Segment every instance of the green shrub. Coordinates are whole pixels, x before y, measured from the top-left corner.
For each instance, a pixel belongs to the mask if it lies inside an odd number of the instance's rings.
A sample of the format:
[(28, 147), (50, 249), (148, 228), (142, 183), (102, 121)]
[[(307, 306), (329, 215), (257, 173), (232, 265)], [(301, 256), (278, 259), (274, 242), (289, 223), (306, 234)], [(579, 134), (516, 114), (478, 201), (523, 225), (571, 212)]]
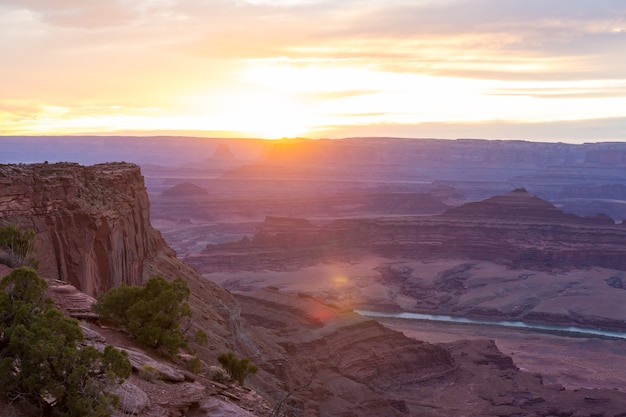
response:
[(180, 329), (180, 323), (182, 319), (191, 317), (191, 309), (186, 301), (189, 297), (190, 293), (186, 283), (179, 277), (170, 283), (162, 277), (158, 276), (149, 280), (144, 287), (122, 285), (99, 296), (94, 306), (95, 312), (99, 314), (102, 320), (124, 327), (141, 345), (156, 349), (162, 348), (169, 354), (175, 354), (182, 347), (187, 345), (183, 334)]
[(35, 233), (33, 229), (26, 230), (22, 230), (12, 223), (8, 225), (0, 226), (0, 249), (4, 249), (0, 262), (4, 263), (10, 267), (15, 268), (22, 266), (28, 266), (37, 269), (39, 262), (32, 256), (34, 251), (34, 241)]
[(0, 281), (0, 390), (8, 399), (22, 399), (29, 403), (36, 404), (42, 415), (57, 415), (71, 417), (88, 415), (97, 417), (109, 416), (118, 398), (109, 392), (131, 374), (131, 366), (126, 353), (108, 345), (102, 353), (90, 346), (78, 348), (78, 343), (82, 341), (83, 335), (77, 321), (67, 317), (45, 296), (46, 284), (33, 268), (21, 267), (14, 270)]
[(215, 366), (211, 366), (208, 373), (210, 379), (216, 382), (224, 384), (228, 382), (230, 379), (230, 377), (226, 371), (221, 367)]
[(208, 344), (208, 336), (205, 332), (201, 330), (197, 330), (195, 334), (195, 341), (198, 345), (203, 346), (207, 346)]
[(244, 385), (244, 381), (247, 376), (254, 374), (258, 371), (258, 367), (252, 363), (248, 358), (238, 358), (232, 351), (227, 353), (224, 353), (218, 356), (218, 361), (231, 378), (237, 381), (242, 386)]
[(159, 371), (155, 367), (145, 364), (138, 368), (138, 376), (142, 379), (147, 381), (153, 383), (160, 379), (160, 375)]
[(191, 360), (188, 362), (187, 366), (190, 372), (195, 373), (193, 374), (198, 374), (202, 372), (204, 367), (202, 362), (200, 358), (197, 356), (193, 356)]

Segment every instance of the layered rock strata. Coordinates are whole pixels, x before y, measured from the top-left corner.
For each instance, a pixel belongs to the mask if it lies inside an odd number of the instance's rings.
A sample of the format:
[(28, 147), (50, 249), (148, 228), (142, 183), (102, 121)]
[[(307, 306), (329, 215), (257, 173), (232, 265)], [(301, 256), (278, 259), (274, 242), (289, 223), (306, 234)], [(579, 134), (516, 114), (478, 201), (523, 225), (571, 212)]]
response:
[(256, 329), (258, 340), (271, 339), (274, 343), (269, 351), (260, 343), (256, 352), (251, 352), (256, 363), (262, 363), (262, 379), (254, 381), (260, 388), (271, 391), (279, 378), (287, 394), (277, 397), (274, 404), (284, 404), (280, 411), (305, 416), (391, 416), (449, 417), (556, 416), (619, 416), (626, 408), (626, 395), (616, 390), (590, 390), (565, 391), (560, 385), (545, 385), (541, 375), (520, 371), (509, 356), (503, 355), (492, 340), (463, 340), (445, 344), (432, 344), (408, 339), (401, 333), (390, 330), (373, 321), (346, 311), (342, 311), (303, 295), (287, 295), (270, 289), (237, 293), (244, 320)]
[(63, 163), (57, 164), (14, 165), (0, 167), (0, 219), (4, 222), (13, 222), (22, 227), (35, 229), (36, 233), (37, 257), (40, 261), (40, 272), (51, 279), (57, 279), (70, 283), (85, 292), (93, 295), (123, 283), (138, 284), (144, 281), (145, 263), (165, 247), (158, 233), (149, 226), (149, 201), (138, 166), (124, 163), (94, 165), (87, 167), (76, 164)]
[(456, 366), (449, 353), (444, 348), (406, 338), (400, 333), (387, 329), (377, 322), (348, 311), (343, 311), (305, 296), (291, 296), (271, 290), (261, 290), (256, 292), (240, 293), (236, 296), (241, 304), (245, 322), (257, 331), (257, 340), (272, 340), (268, 345), (258, 344), (258, 350), (250, 353), (256, 363), (262, 363), (263, 377), (256, 382), (260, 388), (275, 396), (274, 385), (283, 385), (286, 392), (277, 397), (275, 403), (283, 405), (282, 412), (303, 413), (307, 416), (405, 416), (404, 400), (390, 398), (389, 394), (399, 387), (439, 378), (454, 371)]
[[(110, 163), (88, 166), (71, 163), (26, 165), (0, 165), (0, 223), (12, 223), (35, 232), (35, 257), (40, 261), (39, 274), (46, 279), (68, 285), (64, 302), (73, 303), (69, 289), (74, 288), (92, 297), (121, 284), (139, 285), (155, 275), (161, 275), (168, 279), (183, 277), (192, 291), (190, 303), (195, 314), (194, 325), (208, 333), (214, 348), (234, 347), (239, 333), (239, 309), (231, 294), (212, 282), (205, 280), (187, 265), (177, 259), (175, 253), (150, 224), (149, 201), (139, 166), (126, 163)], [(79, 306), (83, 313), (88, 314), (87, 307)], [(64, 292), (56, 285), (56, 292)]]
[(626, 244), (626, 227), (605, 216), (587, 218), (565, 213), (548, 203), (520, 189), (502, 196), (448, 210), (443, 215), (424, 217), (404, 217), (337, 220), (326, 224), (316, 225), (304, 219), (268, 218), (260, 225), (252, 239), (247, 238), (235, 243), (207, 246), (202, 253), (189, 256), (185, 259), (202, 272), (227, 271), (235, 269), (260, 269), (283, 270), (317, 262), (324, 259), (349, 260), (368, 255), (377, 255), (389, 258), (407, 257), (415, 259), (442, 258), (455, 258), (484, 260), (519, 268), (553, 270), (594, 266), (618, 269), (626, 269), (626, 259), (623, 255), (623, 248)]

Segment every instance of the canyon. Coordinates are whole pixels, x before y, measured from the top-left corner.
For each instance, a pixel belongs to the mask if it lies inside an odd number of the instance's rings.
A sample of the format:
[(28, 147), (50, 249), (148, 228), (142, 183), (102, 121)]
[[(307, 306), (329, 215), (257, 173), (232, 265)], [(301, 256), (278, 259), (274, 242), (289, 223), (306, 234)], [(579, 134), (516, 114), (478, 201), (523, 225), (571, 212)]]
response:
[[(259, 225), (253, 237), (229, 243), (207, 245), (203, 251), (185, 256), (185, 261), (204, 274), (231, 289), (241, 290), (270, 285), (290, 291), (312, 294), (329, 302), (356, 308), (390, 311), (406, 311), (586, 326), (623, 331), (626, 312), (623, 307), (626, 295), (622, 288), (625, 264), (623, 248), (626, 243), (626, 228), (605, 216), (583, 217), (566, 213), (521, 188), (503, 195), (449, 209), (440, 215), (344, 219), (318, 224), (304, 219), (268, 218)], [(321, 278), (341, 274), (343, 282), (332, 283)], [(317, 279), (297, 279), (317, 274)]]
[[(159, 396), (159, 388), (132, 378), (149, 395), (151, 404), (139, 415), (205, 415), (218, 398), (222, 408), (240, 406), (235, 415), (367, 416), (472, 416), (625, 415), (623, 341), (394, 320), (360, 317), (353, 309), (428, 312), (480, 318), (500, 318), (623, 329), (623, 247), (626, 230), (620, 222), (624, 158), (619, 144), (582, 145), (510, 143), (467, 140), (410, 142), (383, 138), (334, 142), (297, 140), (273, 144), (233, 141), (227, 149), (223, 140), (203, 142), (206, 152), (182, 156), (184, 138), (166, 142), (175, 147), (148, 162), (95, 164), (51, 163), (0, 166), (0, 220), (35, 230), (41, 274), (59, 289), (54, 300), (68, 307), (78, 295), (95, 296), (114, 285), (142, 283), (151, 276), (183, 277), (191, 288), (195, 327), (209, 334), (209, 345), (197, 349), (205, 366), (217, 365), (216, 355), (228, 349), (248, 357), (262, 369), (247, 382), (258, 399), (245, 402), (251, 392), (220, 391), (201, 374), (193, 383), (200, 385), (183, 408), (174, 406), (179, 382), (162, 385), (169, 394)], [(91, 323), (87, 327), (132, 349), (132, 340)], [(599, 205), (612, 209), (608, 213), (586, 212)], [(581, 211), (566, 210), (572, 197)], [(184, 367), (177, 359), (167, 366)]]

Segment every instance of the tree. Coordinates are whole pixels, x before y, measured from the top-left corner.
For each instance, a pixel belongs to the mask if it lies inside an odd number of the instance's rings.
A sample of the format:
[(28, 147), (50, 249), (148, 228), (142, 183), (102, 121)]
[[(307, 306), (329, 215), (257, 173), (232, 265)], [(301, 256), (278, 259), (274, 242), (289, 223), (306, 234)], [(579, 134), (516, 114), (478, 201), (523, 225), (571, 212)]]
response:
[(227, 353), (224, 353), (218, 356), (218, 361), (231, 378), (237, 381), (242, 386), (244, 386), (244, 381), (247, 376), (258, 372), (258, 367), (252, 363), (248, 358), (238, 358), (232, 351)]
[(36, 404), (45, 416), (54, 410), (57, 415), (71, 417), (88, 415), (98, 417), (110, 415), (118, 398), (109, 392), (131, 374), (131, 366), (126, 353), (108, 345), (102, 353), (90, 346), (79, 347), (83, 334), (76, 320), (65, 316), (45, 295), (46, 283), (39, 277), (34, 269), (23, 267), (14, 270), (0, 281), (0, 391), (12, 400), (22, 399)]
[(168, 354), (173, 354), (186, 345), (185, 339), (180, 327), (182, 319), (191, 317), (191, 310), (187, 302), (190, 292), (185, 281), (179, 278), (169, 282), (159, 275), (147, 281), (145, 287), (123, 285), (112, 289), (100, 296), (94, 306), (95, 312), (99, 314), (103, 320), (126, 328), (129, 334), (137, 339), (139, 343), (147, 347), (158, 349), (163, 348)]

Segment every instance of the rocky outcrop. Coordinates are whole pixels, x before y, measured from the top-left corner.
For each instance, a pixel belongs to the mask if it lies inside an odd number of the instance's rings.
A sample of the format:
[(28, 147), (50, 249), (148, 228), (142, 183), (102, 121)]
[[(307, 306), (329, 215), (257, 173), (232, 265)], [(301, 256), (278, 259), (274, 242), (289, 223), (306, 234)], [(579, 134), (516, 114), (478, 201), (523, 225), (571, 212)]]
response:
[(565, 213), (550, 203), (531, 194), (527, 190), (520, 188), (506, 194), (489, 198), (483, 201), (467, 203), (459, 207), (447, 209), (442, 217), (471, 221), (479, 219), (490, 220), (495, 222), (534, 223), (568, 223), (576, 225), (607, 225), (612, 226), (616, 223), (610, 218), (602, 215), (591, 218), (582, 217), (573, 214)]
[(119, 397), (119, 409), (127, 414), (136, 415), (140, 414), (149, 404), (149, 399), (146, 393), (135, 385), (127, 381), (125, 382), (112, 392)]
[(165, 190), (162, 192), (162, 196), (169, 198), (181, 199), (184, 201), (198, 197), (203, 197), (207, 198), (208, 194), (207, 190), (194, 184), (185, 182)]
[(271, 387), (277, 383), (294, 395), (288, 399), (284, 393), (274, 403), (284, 405), (282, 412), (302, 413), (306, 416), (336, 416), (340, 415), (377, 416), (404, 416), (402, 399), (390, 399), (390, 395), (401, 387), (412, 384), (416, 386), (425, 381), (438, 379), (455, 371), (456, 365), (447, 351), (440, 347), (406, 338), (400, 333), (392, 331), (374, 321), (351, 312), (343, 311), (308, 297), (286, 295), (270, 289), (237, 294), (246, 323), (259, 332), (257, 340), (269, 339), (273, 343), (265, 348), (262, 343), (252, 357), (254, 362), (262, 364), (263, 376), (254, 383), (275, 397)]
[(80, 291), (76, 287), (57, 280), (50, 280), (48, 283), (48, 296), (54, 301), (58, 308), (62, 309), (69, 316), (80, 320), (83, 319), (92, 320), (98, 317), (93, 311), (92, 306), (96, 299)]
[(0, 219), (5, 222), (11, 222), (36, 231), (37, 257), (40, 261), (40, 273), (48, 278), (62, 280), (93, 296), (120, 283), (139, 284), (144, 281), (145, 263), (160, 251), (166, 251), (166, 246), (158, 233), (149, 226), (149, 201), (138, 166), (124, 163), (104, 164), (86, 167), (75, 164), (63, 163), (57, 164), (11, 165), (0, 167)]
[(40, 261), (39, 274), (52, 283), (50, 293), (64, 311), (81, 318), (89, 318), (89, 305), (98, 294), (120, 284), (139, 285), (155, 275), (161, 275), (167, 279), (181, 277), (186, 280), (192, 294), (189, 302), (194, 312), (194, 328), (199, 328), (208, 333), (213, 349), (233, 348), (236, 344), (239, 332), (239, 309), (232, 295), (217, 285), (204, 279), (191, 268), (177, 259), (174, 252), (150, 224), (149, 201), (139, 166), (126, 163), (111, 163), (87, 166), (71, 163), (43, 164), (0, 166), (0, 222), (35, 230), (35, 257)]

